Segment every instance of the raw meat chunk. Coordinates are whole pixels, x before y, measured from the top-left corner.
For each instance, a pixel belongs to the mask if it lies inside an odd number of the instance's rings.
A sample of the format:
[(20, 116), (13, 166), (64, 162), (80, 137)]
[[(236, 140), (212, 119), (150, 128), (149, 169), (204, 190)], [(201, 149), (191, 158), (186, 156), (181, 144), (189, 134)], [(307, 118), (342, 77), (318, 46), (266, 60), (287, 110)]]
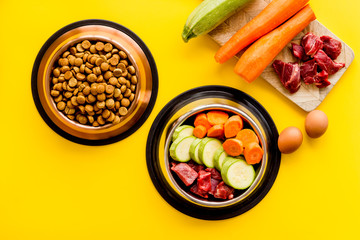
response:
[(180, 163), (175, 166), (171, 167), (171, 171), (172, 169), (184, 183), (186, 186), (190, 186), (196, 179), (198, 177), (198, 173), (187, 164), (185, 163)]
[(211, 178), (211, 188), (208, 192), (209, 194), (214, 195), (216, 191), (216, 188), (219, 183), (221, 180), (217, 180), (213, 178)]
[(284, 86), (290, 93), (294, 93), (298, 91), (300, 87), (301, 83), (300, 78), (300, 68), (298, 64), (296, 63), (284, 63), (283, 61), (279, 60), (275, 60), (273, 64), (273, 66), (281, 81)]
[(198, 174), (199, 174), (197, 181), (198, 189), (203, 191), (205, 192), (209, 192), (207, 191), (211, 190), (211, 174), (212, 173), (201, 170)]
[(323, 42), (323, 50), (331, 59), (335, 60), (340, 54), (342, 49), (342, 45), (341, 42), (328, 36), (322, 36), (321, 39)]
[(206, 168), (202, 165), (200, 165), (191, 160), (191, 162), (190, 160), (187, 164), (197, 172), (198, 172), (205, 169)]
[(317, 74), (316, 79), (315, 85), (319, 88), (323, 88), (326, 87), (331, 84), (328, 80), (328, 73), (324, 70), (322, 71), (321, 72)]
[(330, 75), (334, 74), (346, 65), (343, 63), (337, 63), (332, 60), (323, 50), (319, 50), (315, 55), (314, 58), (321, 69), (324, 70)]
[(233, 197), (234, 189), (228, 186), (222, 181), (216, 187), (214, 196), (215, 198), (226, 199), (232, 199)]
[(305, 84), (311, 84), (315, 83), (315, 78), (317, 75), (317, 68), (318, 66), (315, 60), (314, 59), (304, 63), (300, 68), (300, 74)]
[(191, 193), (192, 191), (193, 193), (205, 198), (208, 198), (208, 196), (207, 192), (200, 189), (199, 189), (197, 184), (193, 185), (190, 189)]
[(299, 45), (295, 43), (292, 43), (292, 54), (299, 59), (303, 61), (307, 61), (309, 58), (310, 57), (306, 55), (303, 46)]
[(312, 33), (308, 32), (302, 39), (301, 44), (304, 48), (306, 55), (308, 55), (312, 57), (321, 49), (323, 48), (323, 43), (320, 38)]
[(211, 173), (211, 177), (214, 179), (218, 180), (222, 180), (221, 174), (214, 168), (207, 168), (204, 170)]

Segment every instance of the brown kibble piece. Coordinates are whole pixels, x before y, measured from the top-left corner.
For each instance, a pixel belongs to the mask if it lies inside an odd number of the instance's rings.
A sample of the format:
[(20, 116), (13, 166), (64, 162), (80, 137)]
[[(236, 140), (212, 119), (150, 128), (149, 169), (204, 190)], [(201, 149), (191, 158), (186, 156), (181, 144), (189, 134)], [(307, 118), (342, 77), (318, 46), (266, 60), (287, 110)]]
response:
[(74, 62), (75, 66), (80, 67), (83, 63), (83, 59), (81, 58), (76, 58)]
[(129, 98), (129, 101), (132, 102), (133, 102), (134, 98), (135, 98), (135, 94), (133, 93), (132, 92)]
[(66, 106), (65, 102), (61, 101), (62, 102), (58, 102), (57, 105), (58, 110), (63, 111), (64, 110)]
[(50, 94), (52, 95), (50, 96), (57, 97), (60, 95), (60, 92), (56, 90), (51, 90)]
[(77, 99), (77, 103), (80, 104), (84, 104), (85, 102), (85, 97), (83, 96), (78, 96)]
[(125, 98), (124, 97), (121, 101), (121, 105), (125, 107), (127, 107), (131, 104), (130, 103), (129, 99)]
[(135, 75), (133, 75), (130, 80), (132, 84), (137, 84), (138, 80), (137, 81), (137, 76)]
[(100, 67), (103, 72), (109, 71), (108, 70), (110, 65), (106, 62), (102, 62), (104, 63), (101, 63)]
[(115, 87), (112, 85), (106, 85), (106, 89), (105, 90), (107, 94), (112, 94), (114, 91)]
[(118, 112), (120, 112), (118, 113), (122, 116), (125, 116), (126, 115), (128, 111), (126, 107), (120, 107)]
[(111, 52), (113, 48), (112, 44), (108, 43), (107, 42), (104, 46), (104, 51), (107, 52)]
[(79, 73), (76, 74), (76, 76), (77, 80), (82, 81), (87, 77), (83, 74), (79, 72)]
[(96, 81), (97, 80), (97, 76), (94, 74), (90, 74), (87, 76), (87, 80), (92, 83)]
[(104, 48), (104, 43), (102, 42), (97, 42), (95, 45), (96, 50), (98, 51), (102, 51)]
[(102, 93), (97, 95), (97, 100), (100, 101), (105, 101), (106, 100), (106, 96), (105, 93)]
[(130, 66), (126, 69), (128, 70), (130, 74), (135, 74), (135, 67), (134, 66)]
[(111, 112), (107, 109), (105, 109), (102, 113), (102, 117), (106, 119), (110, 117), (109, 116), (111, 115)]
[(105, 104), (108, 109), (112, 109), (115, 105), (115, 101), (111, 98), (109, 99), (107, 99), (105, 103)]
[(82, 48), (85, 49), (89, 49), (91, 45), (90, 41), (86, 40), (84, 40), (81, 44)]
[(114, 66), (115, 66), (119, 63), (119, 59), (115, 57), (113, 57), (109, 59), (109, 63)]
[(123, 51), (121, 51), (118, 53), (119, 55), (122, 59), (126, 59), (127, 58), (127, 54)]
[(59, 68), (55, 68), (53, 71), (53, 75), (57, 78), (60, 76), (60, 72)]
[(78, 43), (76, 46), (76, 50), (79, 52), (84, 52), (84, 50), (81, 44), (82, 43)]
[(88, 120), (87, 117), (86, 117), (82, 115), (81, 114), (78, 120), (81, 124), (85, 125), (86, 124)]

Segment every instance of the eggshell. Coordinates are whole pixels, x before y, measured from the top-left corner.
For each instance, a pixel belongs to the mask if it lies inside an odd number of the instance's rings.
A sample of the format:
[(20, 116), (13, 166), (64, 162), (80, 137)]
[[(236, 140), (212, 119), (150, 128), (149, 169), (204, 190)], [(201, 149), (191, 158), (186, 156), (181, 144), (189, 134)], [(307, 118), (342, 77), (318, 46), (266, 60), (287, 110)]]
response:
[(301, 145), (303, 140), (303, 136), (301, 131), (298, 128), (294, 127), (288, 127), (283, 130), (280, 134), (278, 140), (278, 144), (279, 150), (283, 153), (288, 154), (293, 152), (297, 150)]
[(310, 112), (307, 116), (305, 120), (305, 130), (309, 137), (313, 138), (317, 138), (323, 135), (326, 131), (328, 127), (328, 119), (325, 113), (319, 110), (315, 110)]

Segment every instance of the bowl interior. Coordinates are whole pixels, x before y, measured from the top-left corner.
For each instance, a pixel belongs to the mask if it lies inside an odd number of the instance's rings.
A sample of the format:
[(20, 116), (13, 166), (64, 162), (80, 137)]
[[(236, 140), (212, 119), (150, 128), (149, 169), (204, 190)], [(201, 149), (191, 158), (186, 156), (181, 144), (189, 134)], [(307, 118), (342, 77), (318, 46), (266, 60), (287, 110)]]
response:
[[(167, 132), (164, 155), (164, 159), (166, 168), (166, 173), (176, 190), (178, 192), (187, 200), (200, 205), (210, 207), (225, 207), (239, 202), (243, 200), (252, 193), (262, 179), (267, 163), (267, 146), (266, 137), (263, 133), (262, 128), (250, 115), (238, 108), (224, 104), (209, 104), (211, 105), (200, 106), (190, 110), (176, 119)], [(233, 199), (227, 200), (218, 199), (211, 196), (208, 199), (202, 198), (189, 191), (189, 187), (186, 187), (184, 183), (180, 180), (176, 174), (170, 170), (170, 164), (171, 158), (169, 155), (169, 151), (172, 136), (176, 128), (184, 124), (193, 125), (195, 117), (198, 113), (209, 111), (210, 110), (218, 110), (225, 111), (232, 115), (236, 114), (242, 117), (244, 124), (244, 128), (249, 128), (254, 130), (260, 140), (260, 144), (264, 151), (262, 161), (258, 164), (253, 165), (256, 175), (255, 179), (249, 188), (242, 190), (235, 190)]]

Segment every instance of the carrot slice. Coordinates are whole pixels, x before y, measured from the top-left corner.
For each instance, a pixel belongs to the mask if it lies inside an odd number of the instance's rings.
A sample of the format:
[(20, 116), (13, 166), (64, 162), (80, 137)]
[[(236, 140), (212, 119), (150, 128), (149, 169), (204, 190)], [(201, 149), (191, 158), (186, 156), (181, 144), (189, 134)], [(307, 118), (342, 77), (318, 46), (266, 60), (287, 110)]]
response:
[(228, 120), (229, 116), (226, 112), (220, 111), (209, 111), (207, 114), (207, 116), (208, 120), (211, 125), (215, 125), (226, 124), (224, 123)]
[(229, 138), (231, 139), (227, 139), (223, 144), (223, 148), (226, 153), (231, 156), (239, 156), (243, 151), (243, 144), (240, 140), (233, 138)]
[(228, 119), (224, 125), (224, 133), (226, 138), (230, 138), (235, 137), (238, 133), (243, 127), (243, 121), (239, 115), (233, 115)]
[(222, 138), (224, 135), (224, 125), (220, 124), (216, 125), (215, 125), (211, 127), (208, 131), (207, 136), (209, 137), (218, 138)]
[(252, 142), (258, 143), (259, 145), (259, 140), (257, 136), (253, 130), (249, 129), (241, 129), (236, 136), (236, 139), (239, 139), (243, 144), (245, 146)]
[(259, 144), (255, 142), (252, 142), (245, 146), (244, 153), (244, 155), (245, 159), (248, 164), (256, 164), (260, 162), (263, 156), (263, 150), (259, 145)]
[(317, 18), (309, 5), (307, 5), (295, 15), (281, 26), (269, 33), (262, 37), (250, 46), (239, 59), (234, 69), (235, 73), (237, 74), (249, 83), (255, 80), (265, 69), (271, 62), (292, 39), (314, 20)]
[(206, 136), (207, 132), (207, 131), (206, 127), (202, 125), (199, 125), (195, 127), (193, 131), (193, 135), (198, 138), (204, 138)]
[(220, 63), (224, 63), (254, 41), (273, 30), (292, 16), (305, 6), (310, 0), (274, 0), (266, 6), (261, 12), (244, 26), (227, 41), (217, 52), (215, 56), (215, 60)]
[(198, 113), (195, 119), (194, 124), (195, 128), (196, 127), (200, 125), (204, 126), (207, 130), (211, 128), (211, 126), (209, 122), (206, 114), (204, 113), (200, 113), (199, 115)]

